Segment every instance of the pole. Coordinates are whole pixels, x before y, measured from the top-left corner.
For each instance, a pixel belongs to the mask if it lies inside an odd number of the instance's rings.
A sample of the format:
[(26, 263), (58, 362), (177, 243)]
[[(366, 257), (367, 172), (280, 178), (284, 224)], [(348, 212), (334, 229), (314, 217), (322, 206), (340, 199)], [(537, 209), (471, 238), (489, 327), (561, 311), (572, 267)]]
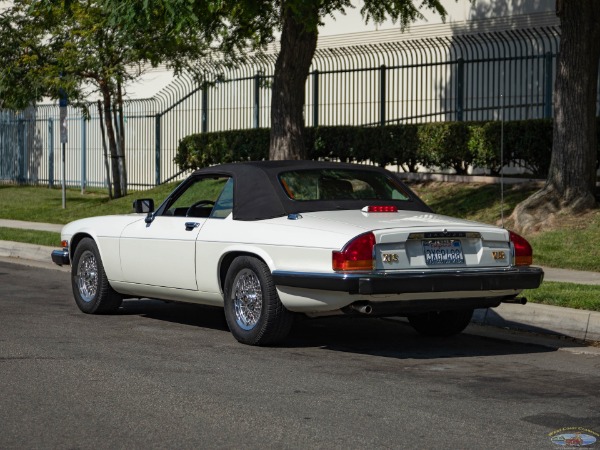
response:
[(68, 141), (67, 112), (67, 108), (68, 102), (67, 97), (65, 92), (61, 89), (59, 102), (60, 110), (60, 139), (62, 146), (62, 208), (66, 210), (66, 144)]
[(62, 145), (62, 208), (66, 210), (66, 164), (65, 160), (66, 148), (66, 143), (63, 142)]

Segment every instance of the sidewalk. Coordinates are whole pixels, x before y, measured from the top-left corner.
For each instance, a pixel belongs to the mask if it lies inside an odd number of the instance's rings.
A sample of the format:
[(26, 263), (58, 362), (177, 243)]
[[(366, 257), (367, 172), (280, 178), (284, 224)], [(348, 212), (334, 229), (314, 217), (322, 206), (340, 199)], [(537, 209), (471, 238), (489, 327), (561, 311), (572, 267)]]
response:
[[(584, 341), (600, 341), (600, 312), (595, 312), (531, 303), (525, 305), (503, 304), (496, 308), (484, 310), (476, 310), (473, 321), (477, 324), (520, 330), (542, 334), (552, 334), (565, 336)], [(48, 268), (60, 268), (51, 263), (50, 256), (51, 251), (59, 247), (59, 241), (55, 247), (50, 247), (6, 241), (0, 241), (0, 257), (16, 259), (46, 264)], [(567, 282), (581, 284), (600, 285), (600, 273), (550, 268), (544, 267), (545, 281)], [(0, 219), (0, 227), (6, 227), (56, 232), (60, 232), (62, 225), (37, 223)]]

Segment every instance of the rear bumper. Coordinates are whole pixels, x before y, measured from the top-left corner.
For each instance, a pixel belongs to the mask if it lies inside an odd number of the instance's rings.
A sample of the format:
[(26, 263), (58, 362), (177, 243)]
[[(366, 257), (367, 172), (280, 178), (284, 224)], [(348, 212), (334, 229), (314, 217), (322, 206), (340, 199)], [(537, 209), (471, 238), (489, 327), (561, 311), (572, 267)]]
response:
[(70, 260), (69, 253), (67, 249), (62, 249), (64, 250), (56, 250), (52, 251), (51, 255), (52, 261), (56, 264), (60, 266), (64, 265), (68, 265), (70, 264)]
[(383, 273), (373, 272), (351, 273), (306, 273), (274, 271), (273, 278), (276, 285), (301, 288), (345, 292), (351, 294), (373, 295), (384, 294), (427, 293), (462, 291), (493, 291), (535, 289), (542, 283), (544, 274), (542, 268), (532, 267), (512, 267), (507, 269), (449, 270), (431, 272), (427, 271), (393, 272)]

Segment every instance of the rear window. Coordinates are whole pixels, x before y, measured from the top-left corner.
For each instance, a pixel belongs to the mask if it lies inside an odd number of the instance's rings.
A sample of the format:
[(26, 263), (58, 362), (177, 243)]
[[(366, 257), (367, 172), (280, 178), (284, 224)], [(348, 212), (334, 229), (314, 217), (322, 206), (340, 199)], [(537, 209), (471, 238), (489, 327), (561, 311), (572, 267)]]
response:
[(298, 201), (309, 201), (322, 200), (326, 201), (337, 200), (409, 200), (409, 196), (399, 183), (381, 173), (357, 170), (330, 169), (326, 170), (305, 170), (284, 172), (279, 175), (280, 183), (289, 198)]

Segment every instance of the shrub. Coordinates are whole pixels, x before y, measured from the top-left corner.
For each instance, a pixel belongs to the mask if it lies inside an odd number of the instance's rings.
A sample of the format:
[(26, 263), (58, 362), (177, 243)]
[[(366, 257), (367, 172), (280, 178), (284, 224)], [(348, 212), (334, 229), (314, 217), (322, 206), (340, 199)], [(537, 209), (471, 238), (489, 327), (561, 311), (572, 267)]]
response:
[[(500, 122), (451, 122), (391, 125), (382, 127), (338, 126), (323, 126), (315, 128), (306, 128), (305, 140), (308, 159), (338, 160), (346, 162), (373, 162), (380, 165), (396, 164), (413, 173), (419, 164), (428, 167), (452, 168), (459, 174), (467, 173), (469, 166), (488, 168), (492, 174), (498, 174), (501, 167), (501, 147), (505, 166), (510, 163), (522, 166), (535, 177), (546, 178), (549, 169), (552, 144), (552, 121), (548, 119)], [(180, 141), (175, 161), (182, 170), (193, 169), (220, 163), (268, 159), (269, 129), (247, 129), (190, 135)], [(600, 117), (598, 123), (598, 160), (600, 165)]]
[(470, 129), (467, 123), (461, 122), (441, 122), (423, 124), (418, 128), (419, 146), (419, 154), (422, 163), (427, 166), (437, 166), (443, 168), (453, 168), (457, 174), (466, 174), (469, 166), (473, 164), (474, 157), (473, 153), (469, 150), (469, 143)]

